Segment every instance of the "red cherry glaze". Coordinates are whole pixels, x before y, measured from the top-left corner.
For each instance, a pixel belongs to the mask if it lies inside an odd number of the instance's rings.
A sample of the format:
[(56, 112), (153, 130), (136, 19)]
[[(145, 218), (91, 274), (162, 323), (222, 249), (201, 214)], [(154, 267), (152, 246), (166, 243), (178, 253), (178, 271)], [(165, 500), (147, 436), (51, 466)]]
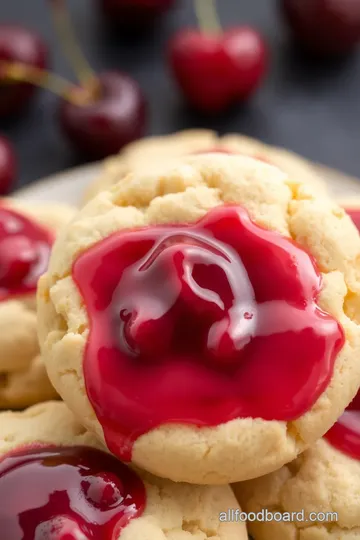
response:
[(132, 445), (136, 438), (157, 426), (169, 423), (180, 423), (201, 426), (213, 426), (241, 417), (259, 417), (269, 420), (293, 420), (308, 411), (329, 384), (335, 359), (344, 342), (343, 331), (337, 321), (319, 309), (316, 302), (321, 286), (321, 278), (311, 257), (291, 240), (253, 224), (245, 209), (234, 205), (215, 208), (196, 224), (157, 226), (115, 233), (80, 255), (73, 265), (72, 276), (85, 302), (90, 322), (90, 332), (84, 356), (84, 374), (88, 397), (102, 426), (109, 449), (123, 460), (130, 460)]
[(33, 85), (25, 83), (13, 83), (2, 80), (1, 67), (1, 62), (17, 62), (39, 68), (44, 69), (47, 63), (47, 51), (46, 46), (40, 37), (30, 30), (19, 26), (2, 24), (0, 27), (0, 117), (8, 116), (21, 111), (24, 107), (36, 89)]
[(51, 232), (21, 213), (4, 206), (0, 206), (0, 302), (14, 297), (36, 292), (38, 278), (46, 271), (54, 238)]
[(237, 27), (229, 30), (220, 35), (205, 34), (197, 30), (182, 30), (175, 35), (169, 45), (169, 60), (174, 76), (187, 99), (194, 107), (205, 112), (219, 112), (236, 102), (244, 100), (250, 97), (258, 87), (265, 73), (267, 61), (267, 49), (264, 41), (258, 32), (249, 27)]
[(241, 155), (250, 157), (268, 164), (272, 164), (270, 160), (264, 156), (259, 154), (254, 154), (252, 155), (240, 153), (233, 150), (228, 149), (220, 147), (211, 147), (211, 148), (195, 152), (197, 153), (195, 154), (216, 153), (231, 155)]
[(105, 452), (89, 447), (38, 447), (36, 448), (23, 448), (18, 451), (6, 455), (0, 462), (0, 529), (2, 538), (9, 540), (111, 540), (119, 538), (120, 532), (131, 520), (142, 515), (146, 502), (146, 494), (144, 485), (136, 473)]
[[(10, 142), (4, 137), (0, 136), (0, 195), (7, 194), (13, 185), (16, 175), (16, 159), (14, 150)], [(1, 94), (1, 86), (0, 88), (0, 96)]]
[(92, 158), (102, 158), (116, 153), (125, 145), (142, 136), (145, 132), (146, 114), (146, 108), (145, 99), (141, 90), (136, 81), (127, 75), (120, 72), (111, 71), (99, 75), (98, 79), (101, 85), (101, 95), (90, 104), (81, 106), (73, 104), (68, 101), (62, 101), (60, 109), (60, 119), (63, 130), (71, 142), (79, 151)]
[(360, 460), (360, 391), (358, 393), (352, 402), (340, 418), (335, 424), (327, 433), (325, 436), (326, 440), (333, 446), (342, 452), (355, 459)]
[(360, 232), (360, 209), (358, 208), (353, 209), (348, 207), (346, 208), (345, 209), (348, 214), (349, 214), (353, 221), (356, 226), (359, 230)]
[(280, 6), (292, 32), (297, 41), (316, 54), (327, 55), (335, 55), (347, 53), (360, 43), (360, 4), (359, 0), (280, 0)]

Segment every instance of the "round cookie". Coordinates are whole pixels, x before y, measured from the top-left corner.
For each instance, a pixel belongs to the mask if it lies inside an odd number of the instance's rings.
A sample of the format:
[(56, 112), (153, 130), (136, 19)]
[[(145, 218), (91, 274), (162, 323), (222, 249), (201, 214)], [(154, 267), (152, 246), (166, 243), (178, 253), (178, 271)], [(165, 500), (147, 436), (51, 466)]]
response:
[(230, 134), (220, 138), (215, 132), (208, 130), (186, 130), (169, 135), (148, 137), (132, 143), (125, 147), (120, 154), (105, 160), (101, 173), (90, 185), (85, 194), (85, 202), (91, 199), (99, 192), (107, 189), (118, 182), (128, 173), (132, 171), (146, 170), (150, 167), (155, 170), (163, 166), (164, 162), (179, 158), (191, 153), (214, 150), (227, 150), (266, 161), (282, 169), (288, 176), (296, 181), (305, 182), (324, 190), (326, 185), (319, 177), (311, 164), (296, 154), (287, 150), (267, 145), (255, 139), (236, 134)]
[[(255, 540), (270, 540), (274, 538), (281, 540), (353, 540), (360, 538), (360, 510), (358, 502), (358, 496), (360, 488), (360, 403), (359, 394), (348, 409), (323, 439), (319, 440), (312, 448), (307, 450), (293, 462), (267, 476), (235, 485), (234, 489), (239, 501), (247, 513), (253, 513), (260, 518), (249, 523), (250, 532)], [(265, 520), (261, 517), (266, 511), (269, 517)], [(274, 520), (270, 512), (278, 514)]]
[[(70, 220), (74, 213), (73, 209), (64, 205), (37, 205), (20, 203), (10, 199), (2, 199), (0, 206), (0, 263), (2, 267), (2, 274), (0, 278), (0, 408), (21, 408), (56, 397), (57, 393), (49, 382), (40, 354), (37, 335), (36, 310), (36, 275), (46, 270), (41, 266), (47, 263), (51, 246), (57, 231)], [(29, 246), (25, 238), (17, 233), (22, 227), (31, 229), (31, 234), (40, 235), (35, 244)], [(8, 275), (3, 273), (8, 270)]]
[[(132, 174), (108, 191), (101, 193), (82, 209), (56, 242), (47, 274), (40, 280), (38, 294), (39, 332), (41, 347), (52, 383), (78, 419), (117, 455), (154, 474), (177, 481), (217, 484), (239, 481), (267, 474), (293, 459), (327, 431), (355, 395), (360, 382), (359, 346), (360, 332), (358, 316), (348, 316), (348, 302), (360, 299), (360, 237), (350, 218), (334, 202), (306, 184), (296, 184), (277, 168), (246, 157), (209, 154), (190, 157), (156, 175), (151, 172)], [(155, 268), (154, 274), (130, 270), (127, 257), (138, 257), (136, 246), (154, 245), (151, 235), (159, 234), (159, 251), (145, 251), (143, 269)], [(199, 257), (212, 272), (196, 278), (203, 284), (200, 291), (188, 277), (187, 264), (176, 278), (183, 257), (189, 263)], [(180, 301), (174, 305), (173, 319), (159, 316), (176, 287), (180, 286)], [(241, 326), (238, 334), (227, 330), (229, 317)], [(226, 287), (231, 289), (236, 310), (223, 308), (230, 302)], [(243, 263), (250, 277), (250, 285), (242, 268)], [(166, 240), (169, 229), (175, 240)], [(122, 309), (124, 300), (132, 307)], [(208, 235), (217, 239), (213, 246)], [(298, 290), (299, 298), (291, 297)]]
[[(141, 471), (133, 472), (105, 452), (94, 436), (87, 432), (75, 419), (64, 403), (50, 402), (36, 405), (23, 412), (0, 412), (0, 495), (6, 494), (0, 512), (0, 527), (7, 540), (19, 540), (14, 531), (14, 521), (25, 525), (26, 538), (32, 538), (30, 527), (36, 527), (37, 537), (49, 540), (62, 537), (84, 540), (96, 539), (109, 540), (182, 540), (215, 538), (219, 540), (247, 540), (245, 523), (226, 523), (219, 520), (220, 513), (238, 505), (229, 486), (193, 486), (161, 480)], [(68, 495), (72, 502), (69, 513), (60, 513), (65, 500), (59, 498), (59, 493), (67, 490), (67, 478), (71, 478)], [(11, 461), (10, 471), (6, 462), (7, 455), (13, 460), (20, 454), (23, 463), (27, 456), (31, 461), (19, 468), (16, 476), (11, 476), (15, 461)], [(37, 487), (30, 495), (32, 512), (27, 508), (30, 492), (21, 488), (21, 479), (36, 482)], [(77, 465), (79, 455), (82, 460), (82, 467), (87, 469), (78, 488), (78, 475), (68, 469)], [(47, 492), (53, 491), (50, 501), (57, 505), (55, 513), (48, 501)], [(50, 529), (49, 524), (44, 518), (51, 515), (52, 530), (48, 536), (44, 533)], [(20, 506), (23, 518), (17, 522), (15, 512)], [(71, 459), (63, 470), (61, 464), (69, 454)], [(131, 517), (127, 518), (123, 511), (126, 504)], [(88, 461), (92, 454), (96, 459), (91, 462), (92, 467), (88, 467)], [(37, 469), (32, 469), (31, 459), (37, 461)], [(46, 467), (39, 467), (40, 458), (44, 459)], [(94, 522), (104, 524), (93, 531)], [(128, 504), (125, 492), (133, 498)], [(10, 505), (10, 511), (6, 507), (6, 500)], [(121, 517), (121, 531), (118, 524)]]

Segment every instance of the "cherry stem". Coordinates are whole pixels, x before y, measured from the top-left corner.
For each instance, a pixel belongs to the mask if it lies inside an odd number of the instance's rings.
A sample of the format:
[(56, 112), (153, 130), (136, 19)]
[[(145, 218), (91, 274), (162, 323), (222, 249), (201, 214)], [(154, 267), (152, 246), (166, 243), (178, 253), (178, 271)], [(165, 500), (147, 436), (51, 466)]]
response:
[(0, 62), (0, 80), (10, 82), (8, 83), (21, 82), (29, 83), (48, 90), (75, 105), (84, 105), (93, 99), (87, 90), (76, 86), (69, 82), (61, 76), (51, 73), (37, 67), (15, 62), (3, 62)]
[(195, 0), (195, 9), (196, 15), (201, 31), (205, 33), (213, 33), (218, 34), (222, 32), (221, 24), (220, 24), (217, 12), (216, 5), (216, 0)]
[(98, 93), (99, 85), (98, 79), (84, 55), (79, 45), (75, 36), (75, 32), (64, 0), (50, 0), (50, 4), (52, 9), (52, 14), (55, 27), (58, 34), (66, 56), (69, 62), (71, 62), (74, 72), (83, 88), (87, 88), (93, 95)]

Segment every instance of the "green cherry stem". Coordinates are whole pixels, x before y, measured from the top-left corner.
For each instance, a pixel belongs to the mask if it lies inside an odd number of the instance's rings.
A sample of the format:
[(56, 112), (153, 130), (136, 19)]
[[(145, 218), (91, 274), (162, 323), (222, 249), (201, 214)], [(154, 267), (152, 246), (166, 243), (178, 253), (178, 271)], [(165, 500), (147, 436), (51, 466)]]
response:
[(75, 32), (73, 26), (66, 4), (66, 0), (49, 0), (50, 5), (55, 28), (59, 37), (61, 43), (66, 57), (71, 64), (74, 72), (83, 88), (96, 95), (99, 88), (98, 79), (84, 55), (77, 41)]
[(12, 62), (0, 61), (0, 80), (9, 83), (22, 82), (29, 83), (41, 87), (78, 106), (85, 105), (90, 102), (92, 98), (88, 91), (71, 83), (59, 75), (51, 73), (43, 69), (16, 62)]
[(209, 33), (218, 34), (222, 32), (222, 28), (218, 16), (216, 6), (216, 0), (195, 0), (195, 9), (196, 15), (201, 31), (205, 33)]

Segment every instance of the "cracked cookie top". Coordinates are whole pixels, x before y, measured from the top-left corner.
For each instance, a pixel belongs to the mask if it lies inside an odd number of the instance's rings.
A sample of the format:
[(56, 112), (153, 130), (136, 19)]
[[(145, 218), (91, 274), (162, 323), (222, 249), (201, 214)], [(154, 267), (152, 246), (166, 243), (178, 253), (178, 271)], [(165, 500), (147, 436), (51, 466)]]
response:
[[(221, 540), (247, 540), (246, 529), (244, 523), (224, 523), (219, 520), (220, 514), (237, 503), (229, 487), (203, 487), (175, 484), (129, 468), (103, 449), (96, 439), (81, 427), (63, 403), (50, 402), (35, 406), (21, 413), (0, 413), (0, 495), (2, 502), (0, 517), (0, 528), (6, 540), (34, 540), (40, 538), (55, 540), (71, 538), (82, 540), (97, 538), (104, 540), (135, 540), (139, 538), (146, 540), (163, 540), (167, 538), (187, 539), (192, 537), (201, 539), (214, 538)], [(23, 490), (24, 485), (36, 485), (36, 490)]]
[(359, 333), (356, 317), (348, 318), (346, 302), (349, 294), (358, 297), (360, 240), (352, 221), (332, 201), (301, 182), (295, 183), (279, 170), (257, 160), (218, 153), (186, 157), (181, 163), (165, 168), (162, 173), (132, 174), (88, 204), (56, 242), (47, 275), (41, 280), (38, 297), (40, 338), (51, 381), (72, 410), (117, 455), (163, 477), (195, 483), (225, 483), (262, 475), (291, 460), (328, 429), (355, 394), (360, 378), (360, 368), (356, 361)]
[[(235, 484), (234, 489), (240, 503), (247, 512), (259, 512), (264, 511), (282, 513), (283, 519), (249, 523), (250, 532), (255, 540), (274, 538), (308, 540), (351, 540), (360, 536), (360, 513), (358, 501), (358, 494), (360, 486), (360, 392), (357, 395), (340, 418), (323, 438), (294, 461), (271, 474), (251, 481)], [(294, 514), (295, 518), (290, 520), (285, 516)]]
[(295, 182), (299, 180), (323, 191), (327, 190), (325, 184), (320, 178), (312, 165), (300, 156), (290, 151), (265, 144), (258, 140), (237, 134), (231, 134), (220, 137), (216, 132), (209, 130), (193, 130), (180, 131), (170, 135), (148, 137), (134, 142), (126, 146), (118, 155), (105, 160), (101, 173), (90, 185), (85, 194), (85, 201), (89, 200), (98, 193), (109, 188), (118, 182), (131, 171), (139, 171), (152, 169), (157, 170), (175, 159), (182, 159), (185, 155), (206, 152), (226, 152), (244, 155), (258, 159), (278, 167), (288, 175), (290, 182), (293, 177)]

